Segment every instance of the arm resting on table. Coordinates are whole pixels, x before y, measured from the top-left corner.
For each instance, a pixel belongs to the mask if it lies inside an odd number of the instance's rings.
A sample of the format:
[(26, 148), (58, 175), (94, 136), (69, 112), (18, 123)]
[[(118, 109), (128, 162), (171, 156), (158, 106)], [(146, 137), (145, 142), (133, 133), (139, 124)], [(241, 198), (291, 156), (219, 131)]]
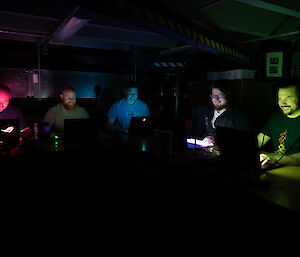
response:
[(284, 155), (282, 158), (282, 154), (277, 152), (273, 152), (275, 153), (264, 153), (269, 159), (268, 163), (269, 162), (271, 164), (278, 163), (282, 165), (295, 166), (299, 166), (300, 164), (300, 152), (298, 153), (291, 154), (289, 155)]

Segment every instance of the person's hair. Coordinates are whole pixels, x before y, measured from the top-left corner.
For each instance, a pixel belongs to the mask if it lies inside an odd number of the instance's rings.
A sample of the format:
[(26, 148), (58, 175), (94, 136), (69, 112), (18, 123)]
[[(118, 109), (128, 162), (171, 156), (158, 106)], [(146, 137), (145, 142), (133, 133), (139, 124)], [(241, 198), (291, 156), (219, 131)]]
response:
[(286, 88), (294, 86), (296, 89), (296, 93), (298, 97), (299, 101), (300, 99), (300, 82), (298, 78), (292, 78), (294, 79), (290, 79), (282, 83), (280, 83), (277, 85), (277, 89), (276, 91), (278, 94), (279, 89), (284, 88)]
[(11, 93), (11, 92), (9, 88), (10, 87), (5, 86), (5, 85), (0, 83), (0, 90), (8, 92), (10, 95)]
[(76, 93), (76, 91), (74, 87), (67, 85), (68, 86), (64, 86), (61, 91), (61, 95), (64, 91), (71, 91), (75, 93)]
[(214, 89), (219, 89), (225, 96), (228, 103), (231, 104), (235, 101), (234, 100), (232, 89), (230, 83), (230, 81), (225, 79), (215, 80), (211, 85), (211, 89), (216, 88)]
[(139, 88), (136, 82), (136, 81), (131, 80), (127, 82), (124, 88), (126, 90), (127, 90), (131, 88)]

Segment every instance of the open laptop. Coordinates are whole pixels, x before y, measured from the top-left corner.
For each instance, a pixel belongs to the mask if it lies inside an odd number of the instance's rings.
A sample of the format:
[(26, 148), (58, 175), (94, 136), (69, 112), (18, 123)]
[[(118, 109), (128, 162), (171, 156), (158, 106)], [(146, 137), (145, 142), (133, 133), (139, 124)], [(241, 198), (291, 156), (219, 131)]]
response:
[(1, 119), (0, 122), (0, 146), (4, 146), (17, 145), (19, 142), (20, 131), (19, 130), (19, 120), (17, 119)]
[(140, 117), (132, 117), (128, 131), (129, 134), (134, 135), (142, 135), (149, 134), (153, 133), (153, 125), (152, 120), (150, 116), (142, 116)]
[(96, 136), (97, 128), (94, 120), (90, 118), (86, 118), (82, 119), (65, 119), (64, 122), (64, 144), (74, 144), (83, 145), (95, 143), (96, 139)]
[(255, 174), (258, 174), (262, 172), (259, 157), (260, 152), (259, 151), (257, 143), (257, 138), (255, 134), (249, 131), (239, 130), (230, 128), (220, 127), (216, 127), (216, 142), (219, 147), (221, 160), (225, 167), (230, 170)]

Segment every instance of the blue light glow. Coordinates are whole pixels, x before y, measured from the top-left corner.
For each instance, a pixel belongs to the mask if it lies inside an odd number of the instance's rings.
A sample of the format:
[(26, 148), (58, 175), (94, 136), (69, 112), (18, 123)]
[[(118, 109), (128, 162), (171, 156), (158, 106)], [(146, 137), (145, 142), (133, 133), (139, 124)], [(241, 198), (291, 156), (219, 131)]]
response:
[(144, 142), (143, 140), (142, 145), (141, 151), (145, 152), (147, 150), (146, 146), (147, 144), (145, 140)]

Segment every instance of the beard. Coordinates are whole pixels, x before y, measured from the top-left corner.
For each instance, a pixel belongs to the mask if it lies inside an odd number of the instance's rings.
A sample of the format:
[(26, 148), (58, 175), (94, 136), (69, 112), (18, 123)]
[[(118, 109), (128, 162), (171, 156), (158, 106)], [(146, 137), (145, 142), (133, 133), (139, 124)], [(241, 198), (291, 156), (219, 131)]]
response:
[(288, 106), (280, 106), (280, 107), (282, 111), (285, 116), (292, 116), (298, 112), (300, 110), (296, 107)]
[(215, 110), (219, 111), (227, 107), (227, 104), (223, 104), (225, 103), (221, 104), (213, 104), (215, 109)]
[(131, 105), (133, 105), (137, 100), (137, 98), (133, 97), (128, 97), (127, 99), (127, 103)]
[(65, 110), (70, 111), (74, 110), (76, 103), (63, 103), (63, 106)]
[(286, 107), (281, 107), (281, 108), (283, 112), (283, 114), (288, 115), (293, 113), (293, 108), (292, 110), (290, 106), (284, 106)]

